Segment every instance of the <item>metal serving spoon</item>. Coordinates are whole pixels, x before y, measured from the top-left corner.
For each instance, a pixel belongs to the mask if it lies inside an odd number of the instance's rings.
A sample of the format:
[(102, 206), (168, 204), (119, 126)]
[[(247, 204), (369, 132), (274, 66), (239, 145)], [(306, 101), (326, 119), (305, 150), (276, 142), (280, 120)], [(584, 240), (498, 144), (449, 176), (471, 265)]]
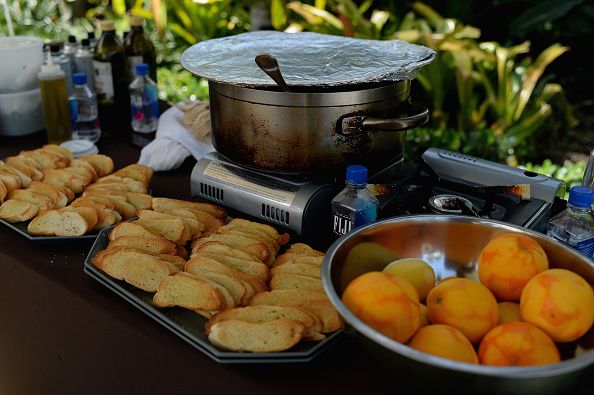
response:
[(289, 92), (291, 91), (281, 74), (280, 67), (276, 58), (268, 54), (260, 54), (255, 57), (255, 61), (261, 70), (265, 72), (268, 76), (274, 80), (276, 84), (280, 87), (282, 91)]

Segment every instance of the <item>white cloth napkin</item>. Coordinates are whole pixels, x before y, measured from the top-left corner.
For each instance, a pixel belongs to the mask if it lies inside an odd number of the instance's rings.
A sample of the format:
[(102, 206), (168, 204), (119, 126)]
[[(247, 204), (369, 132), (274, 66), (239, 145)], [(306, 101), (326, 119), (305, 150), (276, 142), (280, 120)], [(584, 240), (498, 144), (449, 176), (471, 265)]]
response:
[(171, 170), (180, 167), (186, 158), (191, 155), (198, 160), (202, 158), (205, 154), (214, 150), (212, 144), (200, 142), (183, 124), (183, 112), (174, 106), (167, 110), (160, 116), (156, 133), (156, 138), (150, 143), (142, 149), (138, 163), (151, 167), (156, 171), (162, 171)]

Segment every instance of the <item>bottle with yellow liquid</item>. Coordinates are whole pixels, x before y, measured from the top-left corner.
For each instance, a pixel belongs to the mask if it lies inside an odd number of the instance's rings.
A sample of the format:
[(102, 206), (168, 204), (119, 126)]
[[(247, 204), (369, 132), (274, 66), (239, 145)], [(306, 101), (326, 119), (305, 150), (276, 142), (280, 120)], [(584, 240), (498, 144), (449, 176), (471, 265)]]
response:
[(52, 63), (50, 58), (49, 63), (43, 65), (38, 76), (40, 86), (42, 105), (49, 144), (59, 144), (72, 138), (70, 115), (69, 111), (67, 87), (65, 75), (60, 66)]

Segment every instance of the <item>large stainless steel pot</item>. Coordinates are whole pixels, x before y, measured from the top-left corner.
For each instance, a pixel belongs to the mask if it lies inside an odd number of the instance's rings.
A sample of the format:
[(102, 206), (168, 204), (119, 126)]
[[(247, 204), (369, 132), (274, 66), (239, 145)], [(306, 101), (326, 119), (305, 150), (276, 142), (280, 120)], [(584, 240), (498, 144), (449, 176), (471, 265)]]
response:
[(242, 87), (209, 81), (213, 143), (215, 149), (230, 160), (242, 165), (263, 171), (285, 173), (308, 173), (333, 170), (352, 163), (363, 163), (372, 168), (385, 166), (389, 161), (402, 155), (405, 137), (404, 130), (421, 125), (428, 120), (428, 111), (426, 107), (408, 104), (410, 81), (402, 81), (379, 84), (371, 87), (350, 87), (351, 90), (329, 91), (284, 92)]
[(462, 276), (476, 279), (476, 266), (481, 250), (494, 236), (511, 232), (525, 234), (536, 240), (543, 248), (548, 256), (551, 267), (564, 268), (578, 273), (594, 286), (594, 262), (573, 250), (542, 234), (498, 221), (458, 216), (420, 215), (385, 220), (359, 229), (335, 242), (326, 254), (322, 268), (322, 278), (325, 291), (340, 314), (355, 331), (356, 335), (372, 354), (385, 362), (386, 374), (393, 374), (395, 381), (408, 379), (414, 382), (417, 393), (452, 393), (545, 394), (566, 391), (577, 383), (579, 379), (593, 374), (594, 350), (589, 351), (574, 342), (560, 352), (573, 352), (572, 347), (577, 347), (576, 356), (558, 364), (535, 367), (496, 367), (468, 364), (445, 359), (420, 352), (386, 337), (363, 322), (347, 309), (340, 299), (346, 286), (352, 279), (365, 272), (383, 269), (386, 258), (378, 259), (378, 252), (374, 244), (368, 244), (349, 257), (349, 252), (356, 246), (366, 242), (376, 243), (388, 249), (399, 257), (419, 257), (428, 262), (434, 269), (438, 280), (450, 276)]

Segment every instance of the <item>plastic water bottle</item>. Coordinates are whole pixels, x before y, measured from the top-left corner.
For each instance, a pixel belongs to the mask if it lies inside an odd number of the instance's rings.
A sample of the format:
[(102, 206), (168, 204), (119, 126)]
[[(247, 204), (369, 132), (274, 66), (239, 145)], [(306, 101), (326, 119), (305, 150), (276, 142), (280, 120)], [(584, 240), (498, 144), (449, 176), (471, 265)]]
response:
[(76, 72), (85, 73), (87, 77), (87, 84), (90, 89), (95, 92), (94, 76), (93, 61), (93, 54), (91, 49), (89, 39), (83, 39), (80, 46), (76, 52), (75, 57), (75, 66)]
[(131, 117), (132, 117), (131, 124), (133, 130), (132, 141), (135, 145), (144, 146), (150, 142), (154, 138), (157, 127), (159, 114), (158, 99), (158, 93), (156, 83), (152, 81), (148, 75), (149, 71), (148, 65), (144, 63), (140, 63), (135, 66), (136, 77), (130, 85)]
[(75, 73), (73, 79), (74, 85), (73, 92), (69, 99), (69, 104), (71, 116), (71, 122), (74, 137), (78, 139), (85, 139), (93, 142), (97, 142), (101, 136), (101, 132), (98, 121), (98, 109), (96, 96), (87, 85), (87, 77), (85, 73)]
[(74, 60), (75, 54), (78, 48), (78, 44), (75, 36), (71, 35), (70, 35), (67, 42), (65, 44), (64, 42), (64, 47), (63, 51), (65, 56), (69, 58), (74, 73), (76, 71), (75, 69)]
[(72, 65), (69, 58), (63, 52), (60, 47), (60, 43), (52, 43), (50, 46), (50, 50), (53, 63), (59, 65), (62, 69), (65, 75), (68, 95), (72, 93)]
[(594, 218), (592, 214), (591, 207), (594, 200), (594, 191), (586, 187), (580, 186), (573, 186), (570, 191), (567, 209), (550, 220), (547, 235), (552, 237), (576, 249), (581, 253), (591, 258), (594, 258)]
[(377, 217), (377, 213), (379, 202), (366, 188), (367, 183), (368, 171), (366, 167), (359, 165), (349, 165), (346, 171), (346, 186), (332, 201), (333, 223), (333, 231), (335, 235), (341, 236), (347, 234), (353, 229), (358, 227), (375, 221)]

